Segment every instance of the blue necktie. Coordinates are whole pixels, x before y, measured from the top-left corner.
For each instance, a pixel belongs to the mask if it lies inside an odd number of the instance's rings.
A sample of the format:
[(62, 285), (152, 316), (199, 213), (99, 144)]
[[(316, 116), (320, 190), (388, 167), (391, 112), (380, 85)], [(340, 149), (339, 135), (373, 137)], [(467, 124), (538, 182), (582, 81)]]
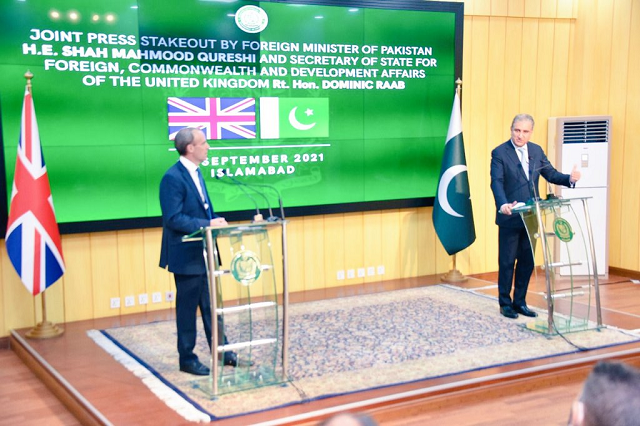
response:
[(212, 208), (208, 195), (202, 174), (200, 169), (198, 167), (197, 172), (198, 178), (201, 186), (202, 192), (207, 213), (209, 219), (213, 218), (212, 217)]

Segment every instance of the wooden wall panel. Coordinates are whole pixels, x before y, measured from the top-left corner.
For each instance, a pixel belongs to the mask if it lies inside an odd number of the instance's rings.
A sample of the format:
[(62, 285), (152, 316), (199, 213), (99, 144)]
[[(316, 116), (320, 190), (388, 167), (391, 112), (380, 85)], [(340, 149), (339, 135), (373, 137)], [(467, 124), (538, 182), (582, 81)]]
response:
[[(522, 17), (524, 16), (525, 6), (525, 0), (509, 0), (508, 5), (508, 16), (515, 17)], [(534, 0), (535, 3), (536, 0)]]
[(283, 262), (282, 252), (283, 254), (282, 245), (282, 229), (279, 227), (274, 229), (270, 230), (269, 235), (273, 259), (272, 259), (276, 272), (276, 288), (278, 293), (282, 293), (283, 289), (283, 278), (282, 274)]
[[(489, 106), (486, 101), (489, 94), (487, 83), (489, 78), (488, 61), (490, 42), (490, 17), (475, 17), (469, 33), (471, 41), (470, 48), (471, 52), (469, 66), (472, 71), (464, 85), (465, 101), (472, 107), (463, 118), (463, 134), (470, 186), (470, 191), (474, 216), (474, 224), (483, 223), (486, 217), (479, 194), (484, 194), (488, 186), (487, 175), (488, 171), (484, 143), (487, 139), (487, 122), (486, 118)], [(483, 268), (486, 266), (482, 252), (482, 242), (486, 241), (486, 226), (476, 226), (477, 244), (473, 244), (470, 248), (461, 252), (456, 255), (457, 268), (466, 271)]]
[[(417, 249), (417, 276), (433, 275), (436, 272), (434, 258), (435, 258), (436, 242), (437, 237), (433, 225), (432, 216), (433, 212), (433, 208), (416, 208), (417, 222), (417, 238), (419, 242)], [(440, 246), (439, 239), (436, 245)]]
[(640, 1), (635, 0), (631, 12), (631, 34), (629, 40), (629, 55), (627, 89), (627, 108), (625, 116), (625, 127), (624, 142), (623, 158), (622, 195), (622, 201), (620, 205), (621, 215), (621, 237), (623, 241), (621, 245), (620, 264), (621, 268), (636, 270), (640, 270), (640, 237), (639, 233), (640, 229), (640, 146), (638, 142), (640, 109), (640, 80), (638, 76), (640, 72)]
[(557, 18), (566, 19), (575, 18), (577, 14), (578, 4), (584, 0), (557, 0)]
[[(114, 232), (90, 233), (90, 245), (92, 254), (90, 267), (92, 279), (93, 291), (94, 318), (98, 318), (110, 316), (119, 315), (124, 305), (124, 296), (120, 292), (118, 255), (117, 254), (117, 233)], [(121, 309), (110, 309), (110, 298), (119, 297)]]
[(325, 284), (326, 287), (333, 287), (340, 286), (345, 284), (345, 280), (337, 280), (337, 270), (345, 271), (345, 251), (348, 251), (352, 243), (346, 239), (345, 234), (344, 215), (338, 214), (336, 215), (327, 215), (323, 217), (324, 223), (324, 235), (323, 248), (324, 252)]
[(383, 249), (383, 264), (385, 272), (381, 279), (386, 280), (401, 278), (400, 258), (401, 260), (399, 233), (400, 235), (400, 222), (398, 210), (387, 210), (381, 212), (381, 238)]
[(399, 232), (400, 248), (400, 278), (406, 278), (418, 276), (418, 245), (420, 244), (417, 233), (418, 227), (417, 222), (418, 218), (417, 209), (413, 208), (411, 209), (405, 209), (399, 212), (400, 234)]
[(118, 268), (119, 293), (123, 299), (133, 297), (134, 302), (133, 306), (125, 306), (125, 302), (121, 304), (121, 314), (137, 313), (146, 311), (146, 305), (139, 304), (139, 295), (144, 294), (149, 298), (146, 288), (143, 233), (142, 230), (117, 231), (117, 245), (116, 249)]
[[(551, 112), (551, 85), (548, 83), (552, 80), (553, 66), (554, 36), (555, 30), (554, 21), (549, 19), (541, 19), (537, 21), (538, 23), (538, 60), (535, 74), (532, 77), (535, 81), (536, 90), (534, 94), (536, 100), (535, 107), (532, 111), (533, 116), (538, 118), (536, 129), (537, 139), (545, 148), (547, 145), (547, 136), (548, 122), (547, 117), (549, 117)], [(546, 191), (546, 184), (543, 184), (543, 191)]]
[(310, 290), (319, 289), (323, 288), (326, 276), (324, 268), (324, 239), (323, 216), (312, 216), (303, 218), (303, 238), (304, 242), (303, 247), (305, 260), (304, 263), (304, 290)]
[(344, 215), (344, 248), (345, 258), (344, 262), (346, 270), (354, 270), (355, 274), (355, 278), (348, 278), (341, 285), (362, 284), (364, 281), (364, 277), (359, 277), (357, 273), (359, 269), (364, 267), (364, 241), (363, 218), (364, 213), (349, 213)]
[(288, 241), (288, 269), (289, 285), (291, 293), (292, 292), (305, 290), (305, 264), (304, 241), (304, 218), (291, 218), (287, 227)]
[[(509, 127), (513, 116), (520, 112), (531, 112), (536, 119), (535, 141), (546, 147), (547, 118), (551, 116), (609, 114), (613, 116), (613, 139), (611, 148), (609, 265), (626, 269), (640, 270), (640, 153), (640, 145), (635, 140), (640, 130), (640, 82), (636, 77), (640, 72), (640, 0), (465, 0), (462, 105), (463, 130), (477, 237), (475, 245), (457, 255), (457, 266), (464, 274), (497, 271), (497, 228), (494, 224), (495, 208), (489, 185), (490, 150), (509, 137)], [(308, 217), (291, 219), (288, 226), (288, 240), (290, 292), (447, 272), (453, 264), (435, 235), (430, 208), (422, 208)], [(140, 292), (154, 293), (175, 290), (171, 274), (157, 267), (161, 229), (151, 229), (62, 236), (67, 270), (62, 280), (49, 290), (47, 301), (48, 315), (67, 321), (111, 316), (133, 311), (171, 307), (169, 302), (139, 306), (137, 297)], [(0, 337), (8, 335), (9, 328), (33, 326), (41, 315), (40, 300), (31, 296), (17, 278), (2, 243), (0, 247)], [(336, 280), (336, 271), (375, 267), (375, 275), (341, 281)], [(123, 306), (125, 296), (131, 294), (137, 299), (135, 309), (110, 309), (110, 297), (119, 297)], [(271, 240), (275, 251), (279, 250), (279, 241)], [(378, 266), (384, 266), (384, 275), (378, 275)]]
[(537, 0), (531, 1), (525, 1), (524, 8), (524, 17), (529, 18), (539, 18), (541, 15), (541, 1)]
[(380, 280), (377, 271), (377, 267), (383, 264), (385, 257), (386, 250), (385, 250), (381, 236), (381, 216), (380, 212), (368, 212), (363, 215), (363, 243), (364, 251), (363, 255), (364, 263), (367, 272), (364, 282), (375, 282)]
[(498, 117), (498, 120), (487, 120), (486, 136), (478, 141), (482, 151), (475, 153), (470, 160), (469, 167), (480, 168), (485, 177), (482, 181), (482, 185), (476, 185), (472, 194), (472, 200), (478, 200), (474, 206), (475, 210), (484, 205), (483, 215), (477, 217), (485, 219), (476, 222), (476, 231), (479, 236), (479, 247), (483, 250), (480, 255), (484, 260), (483, 270), (495, 269), (498, 253), (496, 241), (498, 229), (494, 223), (496, 212), (495, 202), (490, 187), (490, 171), (491, 151), (498, 145), (508, 138), (508, 130), (501, 119), (506, 115), (504, 110), (507, 93), (511, 92), (511, 85), (505, 84), (506, 76), (506, 62), (510, 57), (506, 50), (507, 24), (507, 18), (501, 17), (491, 17), (489, 31), (489, 46), (487, 62), (487, 96), (484, 102), (489, 116)]
[[(65, 283), (62, 278), (47, 289), (45, 298), (46, 310), (46, 320), (55, 323), (60, 323), (65, 321), (65, 303), (64, 299)], [(35, 298), (35, 302), (34, 306), (35, 310), (35, 319), (37, 323), (43, 320), (41, 294)]]
[(93, 317), (94, 305), (92, 276), (90, 268), (92, 255), (89, 234), (75, 234), (73, 235), (65, 235), (62, 239), (62, 245), (65, 261), (66, 270), (63, 279), (65, 291), (64, 296), (65, 321), (76, 321)]
[(566, 115), (567, 86), (569, 62), (570, 39), (572, 24), (568, 21), (554, 21), (554, 29), (553, 62), (551, 81), (548, 83), (551, 91), (550, 108), (550, 117)]
[[(522, 65), (520, 68), (520, 89), (518, 93), (520, 100), (519, 112), (533, 114), (535, 113), (537, 97), (536, 95), (537, 85), (536, 75), (539, 58), (538, 45), (538, 20), (526, 19), (521, 20), (522, 29), (521, 34), (522, 35), (520, 51), (520, 58)], [(538, 141), (541, 135), (539, 133), (534, 141)], [(536, 134), (539, 131), (536, 126)]]
[(513, 18), (515, 19), (508, 19), (506, 24), (505, 55), (506, 53), (504, 83), (505, 87), (504, 96), (504, 110), (502, 120), (502, 127), (505, 131), (502, 141), (507, 140), (510, 136), (509, 129), (513, 116), (521, 111), (520, 99), (521, 77), (521, 70), (523, 66), (528, 66), (528, 56), (523, 57), (522, 40), (522, 19)]
[(503, 17), (507, 16), (508, 12), (508, 4), (509, 0), (492, 0), (491, 3), (491, 7), (490, 12), (491, 16), (496, 16)]
[(557, 0), (542, 0), (540, 10), (540, 18), (556, 18), (557, 14)]
[(615, 71), (611, 83), (608, 99), (608, 112), (613, 116), (612, 145), (616, 149), (611, 149), (609, 200), (610, 205), (609, 214), (609, 261), (611, 265), (621, 265), (621, 252), (626, 239), (621, 237), (624, 226), (621, 222), (623, 213), (621, 208), (623, 185), (611, 185), (612, 182), (623, 182), (624, 151), (618, 148), (625, 139), (625, 119), (628, 97), (627, 89), (630, 67), (628, 53), (629, 52), (632, 9), (630, 2), (617, 1), (614, 5), (614, 10), (612, 30), (612, 45), (618, 47), (611, 50), (611, 68)]
[[(161, 244), (162, 232), (161, 228), (143, 229), (143, 247), (144, 269), (145, 273), (144, 280), (150, 303), (146, 306), (148, 311), (164, 309), (174, 306), (174, 302), (166, 302), (166, 293), (169, 291), (175, 291), (174, 281), (171, 273), (166, 270), (159, 267), (160, 250)], [(162, 302), (158, 303), (153, 303), (152, 298), (154, 293), (160, 293)]]

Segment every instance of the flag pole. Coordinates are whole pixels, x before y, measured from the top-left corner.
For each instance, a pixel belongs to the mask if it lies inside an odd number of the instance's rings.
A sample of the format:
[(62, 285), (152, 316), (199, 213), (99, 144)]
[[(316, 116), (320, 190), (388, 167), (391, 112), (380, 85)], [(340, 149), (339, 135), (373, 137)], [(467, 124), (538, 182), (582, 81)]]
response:
[[(42, 321), (36, 325), (33, 329), (26, 333), (26, 337), (40, 339), (56, 337), (63, 334), (64, 330), (56, 325), (47, 320), (46, 309), (46, 299), (45, 297), (46, 291), (41, 292), (42, 312)], [(31, 79), (33, 78), (33, 74), (29, 70), (24, 74), (27, 81), (27, 89), (30, 94), (32, 93)]]
[[(456, 265), (457, 261), (456, 254), (453, 254), (452, 257), (453, 262), (452, 269), (444, 275), (441, 276), (441, 281), (449, 283), (458, 283), (467, 281), (467, 277), (462, 274), (457, 270)], [(459, 97), (461, 97), (461, 89), (462, 81), (459, 77), (456, 81), (456, 92)]]

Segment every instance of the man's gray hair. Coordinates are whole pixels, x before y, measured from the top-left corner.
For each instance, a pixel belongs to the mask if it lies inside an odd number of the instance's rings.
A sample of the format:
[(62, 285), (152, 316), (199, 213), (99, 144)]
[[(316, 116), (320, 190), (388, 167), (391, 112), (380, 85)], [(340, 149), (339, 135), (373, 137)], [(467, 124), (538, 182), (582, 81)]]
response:
[(178, 131), (174, 139), (174, 145), (176, 149), (180, 155), (186, 155), (187, 146), (193, 142), (194, 138), (194, 131), (199, 129), (187, 127), (189, 128), (184, 128)]
[(531, 122), (532, 126), (532, 130), (533, 129), (535, 124), (534, 120), (532, 116), (528, 114), (519, 114), (514, 117), (514, 118), (511, 125), (511, 130), (513, 130), (515, 123), (521, 121), (527, 121)]
[(640, 370), (620, 362), (601, 361), (594, 368), (585, 382), (580, 399), (584, 405), (584, 426), (632, 426), (637, 425), (640, 418)]

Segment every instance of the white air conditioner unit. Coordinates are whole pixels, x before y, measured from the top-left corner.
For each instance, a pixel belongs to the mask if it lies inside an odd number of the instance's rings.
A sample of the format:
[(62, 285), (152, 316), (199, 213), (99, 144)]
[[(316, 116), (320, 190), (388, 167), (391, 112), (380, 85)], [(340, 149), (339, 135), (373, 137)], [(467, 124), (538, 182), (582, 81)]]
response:
[[(612, 116), (576, 116), (572, 117), (551, 117), (548, 121), (548, 157), (558, 170), (569, 174), (576, 164), (583, 175), (575, 188), (556, 186), (555, 194), (564, 198), (593, 197), (587, 201), (593, 235), (598, 276), (608, 276), (608, 224), (609, 202), (608, 196), (612, 121)], [(588, 275), (588, 267), (586, 263), (581, 266), (573, 267), (573, 275)], [(561, 267), (560, 275), (568, 275), (568, 271), (563, 271)], [(583, 229), (586, 230), (585, 224), (581, 224)], [(568, 260), (560, 258), (564, 263)]]

